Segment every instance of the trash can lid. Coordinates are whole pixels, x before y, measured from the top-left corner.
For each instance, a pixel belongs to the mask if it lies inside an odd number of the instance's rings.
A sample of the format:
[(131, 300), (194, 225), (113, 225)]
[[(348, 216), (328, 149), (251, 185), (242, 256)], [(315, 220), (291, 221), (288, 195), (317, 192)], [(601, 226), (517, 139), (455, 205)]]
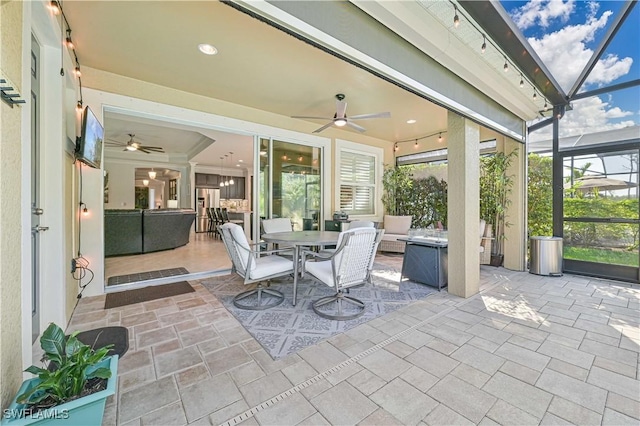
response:
[(533, 236), (529, 238), (533, 240), (548, 240), (555, 241), (562, 240), (564, 239), (560, 237), (548, 236)]

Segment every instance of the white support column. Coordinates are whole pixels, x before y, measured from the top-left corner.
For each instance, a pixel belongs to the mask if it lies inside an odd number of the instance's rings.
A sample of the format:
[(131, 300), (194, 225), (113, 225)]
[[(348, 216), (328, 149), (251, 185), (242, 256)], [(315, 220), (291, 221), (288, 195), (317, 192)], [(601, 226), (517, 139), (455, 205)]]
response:
[(448, 112), (448, 224), (448, 292), (457, 296), (468, 298), (478, 292), (480, 279), (479, 270), (479, 176), (480, 172), (479, 157), (479, 125), (452, 112)]
[[(197, 211), (197, 207), (196, 204), (197, 200), (195, 198), (195, 170), (198, 163), (190, 161), (189, 173), (187, 188), (187, 193), (188, 191), (190, 203), (189, 204), (191, 208)], [(181, 205), (184, 206), (184, 204)]]
[(510, 166), (507, 171), (507, 175), (512, 176), (514, 183), (509, 198), (511, 202), (506, 209), (505, 222), (510, 225), (505, 227), (504, 254), (504, 267), (508, 269), (519, 271), (524, 271), (526, 266), (527, 234), (527, 161), (526, 146), (512, 139), (505, 138), (504, 147), (504, 154), (508, 154), (516, 150), (516, 155), (512, 160)]

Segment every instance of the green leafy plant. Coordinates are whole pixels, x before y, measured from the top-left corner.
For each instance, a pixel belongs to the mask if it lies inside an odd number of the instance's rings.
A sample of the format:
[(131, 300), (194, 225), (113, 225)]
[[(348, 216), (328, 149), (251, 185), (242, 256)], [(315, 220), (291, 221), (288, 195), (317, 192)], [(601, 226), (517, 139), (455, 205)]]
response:
[(384, 171), (383, 176), (383, 191), (382, 202), (386, 212), (390, 215), (409, 215), (414, 197), (413, 191), (412, 166), (387, 166)]
[(552, 157), (545, 157), (531, 152), (528, 157), (528, 227), (530, 236), (551, 236), (553, 233), (553, 219), (552, 215), (553, 197), (552, 172)]
[(518, 155), (516, 150), (508, 154), (501, 152), (497, 152), (492, 155), (481, 157), (480, 190), (480, 212), (481, 218), (486, 220), (491, 225), (495, 233), (495, 242), (492, 246), (493, 255), (503, 255), (504, 245), (504, 228), (510, 226), (506, 219), (506, 211), (511, 203), (510, 196), (511, 191), (514, 184), (514, 179), (513, 175), (508, 175), (507, 171), (514, 157)]
[(66, 337), (62, 329), (52, 322), (41, 336), (40, 341), (44, 353), (43, 360), (54, 365), (46, 369), (33, 365), (24, 370), (38, 376), (40, 380), (38, 384), (17, 397), (17, 402), (42, 409), (58, 405), (91, 393), (87, 388), (93, 386), (90, 379), (107, 379), (112, 376), (109, 368), (98, 367), (98, 364), (106, 358), (109, 350), (114, 345), (109, 345), (95, 350), (79, 341), (76, 336), (78, 332)]

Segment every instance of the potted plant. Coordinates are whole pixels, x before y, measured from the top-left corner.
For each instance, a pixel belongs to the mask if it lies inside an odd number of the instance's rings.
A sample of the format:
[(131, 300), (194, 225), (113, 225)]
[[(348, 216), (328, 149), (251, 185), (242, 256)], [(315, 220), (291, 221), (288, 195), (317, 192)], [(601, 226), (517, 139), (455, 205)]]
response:
[(41, 336), (40, 341), (44, 354), (43, 358), (47, 368), (41, 368), (33, 365), (25, 370), (39, 377), (24, 381), (16, 397), (5, 412), (2, 424), (7, 426), (28, 425), (101, 425), (107, 397), (115, 393), (118, 359), (117, 355), (107, 356), (112, 344), (95, 350), (76, 339), (77, 332), (67, 337), (59, 326), (51, 323)]
[(513, 151), (508, 154), (498, 152), (489, 156), (481, 157), (480, 192), (480, 212), (481, 218), (486, 220), (487, 224), (490, 224), (495, 234), (495, 242), (492, 246), (491, 266), (499, 266), (502, 264), (504, 256), (504, 229), (510, 225), (506, 220), (506, 211), (511, 202), (510, 195), (514, 182), (514, 177), (511, 175), (507, 175), (507, 171), (514, 157), (517, 156), (517, 151)]

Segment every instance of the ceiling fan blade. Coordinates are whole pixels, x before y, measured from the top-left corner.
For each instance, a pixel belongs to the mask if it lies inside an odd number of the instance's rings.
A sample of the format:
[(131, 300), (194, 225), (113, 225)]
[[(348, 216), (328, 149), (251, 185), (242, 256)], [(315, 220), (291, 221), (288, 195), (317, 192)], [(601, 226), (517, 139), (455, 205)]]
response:
[(336, 118), (343, 118), (345, 117), (347, 104), (345, 101), (337, 100), (336, 103)]
[(308, 119), (315, 119), (328, 120), (332, 118), (328, 117), (324, 117), (308, 116), (307, 116), (291, 116), (291, 118)]
[(163, 150), (163, 148), (162, 147), (150, 146), (145, 145), (141, 145), (144, 149), (153, 150)]
[(158, 153), (162, 153), (166, 152), (161, 148), (160, 148), (146, 147), (146, 146), (142, 148), (144, 149), (153, 152)]
[(151, 153), (152, 152), (147, 150), (143, 147), (138, 147), (137, 150), (147, 154)]
[(390, 112), (380, 112), (382, 113), (377, 113), (363, 114), (349, 117), (350, 120), (366, 119), (381, 118), (390, 118), (391, 116)]
[(312, 132), (314, 133), (318, 133), (324, 130), (333, 125), (333, 121), (332, 121), (328, 123), (314, 131)]
[(366, 130), (365, 128), (353, 123), (349, 121), (347, 121), (346, 125), (360, 132), (365, 132)]

